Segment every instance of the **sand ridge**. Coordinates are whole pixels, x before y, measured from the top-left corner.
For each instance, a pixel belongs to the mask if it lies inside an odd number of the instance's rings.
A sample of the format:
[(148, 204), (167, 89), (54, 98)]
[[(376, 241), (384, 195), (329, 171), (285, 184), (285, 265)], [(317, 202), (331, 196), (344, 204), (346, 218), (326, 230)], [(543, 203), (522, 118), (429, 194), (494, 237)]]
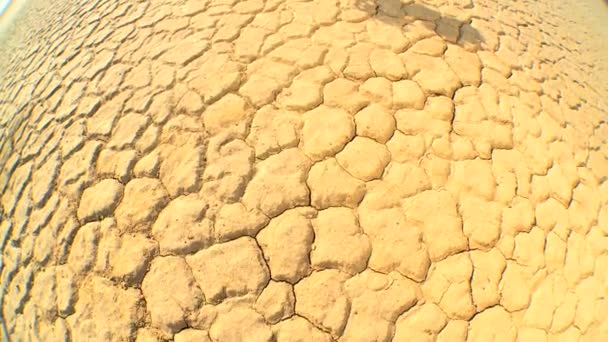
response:
[(608, 143), (605, 58), (593, 48), (602, 42), (596, 31), (575, 34), (586, 29), (557, 2), (468, 0), (403, 1), (337, 0), (102, 1), (31, 3), (2, 46), (0, 94), (0, 285), (2, 316), (8, 334), (13, 340), (74, 341), (595, 341), (608, 340)]

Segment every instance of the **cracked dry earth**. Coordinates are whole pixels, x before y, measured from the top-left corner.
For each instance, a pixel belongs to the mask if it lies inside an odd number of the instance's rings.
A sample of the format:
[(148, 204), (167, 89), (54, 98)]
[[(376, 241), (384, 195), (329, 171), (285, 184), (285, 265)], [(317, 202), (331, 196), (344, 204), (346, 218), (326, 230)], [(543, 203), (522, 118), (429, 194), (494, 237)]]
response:
[(3, 44), (0, 91), (0, 193), (1, 301), (3, 328), (11, 340), (84, 341), (608, 341), (608, 144), (606, 65), (598, 33), (583, 23), (593, 10), (567, 1), (398, 1), (375, 2), (323, 0), (55, 1), (45, 4), (33, 0)]

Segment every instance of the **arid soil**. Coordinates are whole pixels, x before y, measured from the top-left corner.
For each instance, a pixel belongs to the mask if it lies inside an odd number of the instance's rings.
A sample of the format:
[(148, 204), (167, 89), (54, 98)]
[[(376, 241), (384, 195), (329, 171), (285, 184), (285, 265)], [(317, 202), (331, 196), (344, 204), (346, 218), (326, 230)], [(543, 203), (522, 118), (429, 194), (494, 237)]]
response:
[(603, 12), (575, 1), (413, 0), (317, 0), (31, 1), (0, 40), (0, 302), (4, 334), (14, 341), (574, 341), (608, 341), (608, 80), (606, 37), (600, 31)]

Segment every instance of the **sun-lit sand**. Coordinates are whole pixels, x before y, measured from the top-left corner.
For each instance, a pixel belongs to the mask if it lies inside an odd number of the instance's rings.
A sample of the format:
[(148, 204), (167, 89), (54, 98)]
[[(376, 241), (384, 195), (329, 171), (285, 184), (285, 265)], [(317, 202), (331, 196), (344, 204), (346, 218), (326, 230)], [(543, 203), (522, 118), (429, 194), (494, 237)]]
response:
[(0, 37), (3, 37), (10, 28), (16, 25), (17, 13), (22, 9), (25, 2), (23, 1), (4, 0), (0, 0)]
[(176, 341), (608, 341), (608, 9), (602, 1), (390, 0), (158, 0), (136, 1), (16, 0), (0, 18), (0, 297), (2, 341)]

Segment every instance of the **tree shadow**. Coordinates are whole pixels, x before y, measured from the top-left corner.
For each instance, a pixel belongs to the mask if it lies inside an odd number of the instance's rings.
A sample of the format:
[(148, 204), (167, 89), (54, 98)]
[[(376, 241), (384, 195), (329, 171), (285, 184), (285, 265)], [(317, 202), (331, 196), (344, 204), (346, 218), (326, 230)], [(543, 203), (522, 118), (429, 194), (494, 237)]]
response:
[(485, 41), (482, 34), (475, 28), (471, 24), (471, 16), (466, 14), (467, 10), (473, 7), (472, 2), (465, 0), (460, 2), (459, 6), (451, 6), (449, 11), (442, 13), (437, 9), (419, 2), (415, 2), (403, 3), (399, 0), (352, 0), (354, 5), (357, 9), (365, 12), (374, 18), (387, 24), (400, 26), (407, 30), (408, 26), (412, 24), (419, 25), (434, 31), (439, 36), (450, 42), (457, 44), (470, 49), (477, 49)]

